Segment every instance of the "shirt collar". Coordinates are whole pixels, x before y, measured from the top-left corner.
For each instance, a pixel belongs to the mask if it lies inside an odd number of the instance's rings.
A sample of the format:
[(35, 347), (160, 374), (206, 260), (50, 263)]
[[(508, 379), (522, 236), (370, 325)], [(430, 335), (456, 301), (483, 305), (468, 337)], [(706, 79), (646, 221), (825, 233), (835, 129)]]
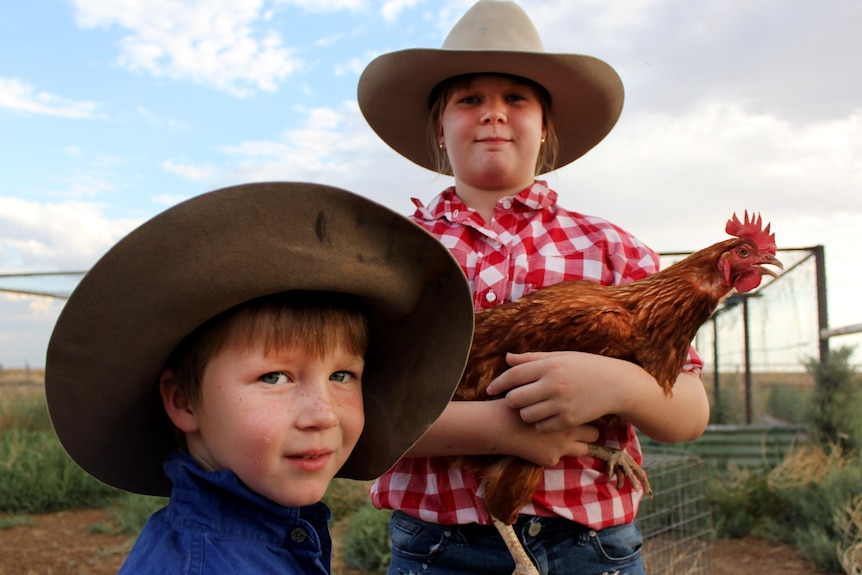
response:
[(234, 473), (229, 471), (204, 471), (188, 454), (173, 452), (166, 461), (164, 470), (173, 484), (171, 500), (172, 515), (176, 523), (204, 525), (224, 535), (257, 533), (257, 537), (279, 542), (286, 540), (291, 530), (299, 524), (312, 525), (307, 530), (308, 536), (314, 538), (316, 545), (321, 545), (320, 534), (328, 535), (327, 524), (332, 515), (329, 509), (323, 502), (301, 507), (288, 507), (279, 505), (252, 491), (240, 481)]
[[(445, 190), (431, 201), (426, 208), (418, 198), (411, 198), (416, 208), (415, 217), (427, 220), (436, 220), (444, 218), (454, 222), (462, 221), (474, 212), (456, 195), (454, 186)], [(500, 203), (509, 199), (530, 211), (537, 211), (545, 209), (551, 209), (556, 205), (558, 196), (556, 192), (548, 188), (545, 181), (537, 180), (530, 186), (515, 195), (499, 199)]]

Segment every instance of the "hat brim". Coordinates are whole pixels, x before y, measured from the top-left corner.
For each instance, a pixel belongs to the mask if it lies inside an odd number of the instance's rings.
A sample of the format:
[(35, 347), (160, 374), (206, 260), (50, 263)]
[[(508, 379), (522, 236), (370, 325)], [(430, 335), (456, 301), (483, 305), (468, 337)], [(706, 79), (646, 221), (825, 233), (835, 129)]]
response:
[(82, 279), (63, 309), (49, 343), (46, 366), (46, 392), (52, 424), (65, 449), (82, 468), (105, 483), (132, 492), (166, 496), (171, 486), (162, 471), (163, 460), (175, 446), (172, 427), (164, 412), (158, 390), (158, 377), (172, 349), (193, 329), (220, 312), (260, 296), (292, 290), (326, 290), (358, 295), (366, 305), (372, 332), (362, 384), (367, 422), (358, 444), (338, 475), (355, 479), (373, 479), (387, 470), (418, 440), (449, 402), (464, 368), (472, 336), (473, 310), (469, 287), (457, 262), (439, 241), (406, 218), (374, 202), (333, 187), (303, 183), (263, 183), (231, 187), (204, 194), (173, 207), (140, 226), (109, 250)]
[(554, 169), (564, 166), (585, 154), (608, 134), (618, 119), (622, 109), (624, 94), (622, 83), (616, 71), (602, 60), (586, 55), (515, 51), (421, 49), (409, 49), (381, 55), (368, 64), (360, 77), (357, 95), (360, 108), (370, 126), (389, 146), (418, 165), (437, 171), (435, 156), (427, 132), (429, 113), (429, 96), (433, 88), (446, 79), (465, 74), (493, 73), (520, 76), (541, 84), (551, 95), (551, 117), (561, 146)]

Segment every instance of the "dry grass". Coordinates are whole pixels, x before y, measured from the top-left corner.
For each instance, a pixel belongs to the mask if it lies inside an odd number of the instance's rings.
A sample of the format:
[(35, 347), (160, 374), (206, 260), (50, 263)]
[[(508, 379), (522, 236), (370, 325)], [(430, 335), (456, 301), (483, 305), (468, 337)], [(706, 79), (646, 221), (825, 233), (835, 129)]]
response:
[(844, 467), (847, 461), (840, 446), (831, 445), (828, 452), (822, 447), (816, 444), (804, 444), (796, 449), (786, 457), (784, 461), (770, 472), (768, 480), (770, 488), (779, 490), (802, 486), (814, 483), (822, 483), (828, 474)]
[(2, 388), (4, 394), (10, 391), (15, 387), (44, 386), (44, 369), (18, 369), (4, 368), (0, 364), (0, 388)]
[(836, 525), (844, 537), (845, 544), (838, 547), (839, 558), (842, 567), (847, 575), (862, 575), (862, 495), (858, 495), (836, 516)]

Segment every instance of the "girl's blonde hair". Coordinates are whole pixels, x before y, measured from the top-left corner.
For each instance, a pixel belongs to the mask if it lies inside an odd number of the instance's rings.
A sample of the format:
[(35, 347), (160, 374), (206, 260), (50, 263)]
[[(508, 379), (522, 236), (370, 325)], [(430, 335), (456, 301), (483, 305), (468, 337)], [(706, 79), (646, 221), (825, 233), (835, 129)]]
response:
[(553, 170), (559, 153), (559, 142), (553, 124), (551, 114), (551, 97), (545, 88), (539, 84), (527, 78), (505, 74), (485, 73), (477, 73), (456, 76), (443, 81), (432, 90), (429, 96), (429, 106), (430, 110), (426, 130), (431, 153), (435, 159), (437, 173), (453, 174), (447, 152), (438, 145), (438, 130), (446, 105), (454, 92), (470, 85), (476, 77), (491, 75), (507, 77), (531, 86), (536, 90), (542, 106), (544, 127), (546, 132), (545, 140), (540, 148), (535, 168), (535, 176)]

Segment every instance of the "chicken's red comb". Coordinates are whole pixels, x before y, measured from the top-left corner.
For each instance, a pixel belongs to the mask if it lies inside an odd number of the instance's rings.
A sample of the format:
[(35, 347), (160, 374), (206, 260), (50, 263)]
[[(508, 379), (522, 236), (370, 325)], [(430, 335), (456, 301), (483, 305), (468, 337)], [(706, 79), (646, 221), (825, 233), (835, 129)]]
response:
[(775, 237), (774, 233), (770, 234), (770, 224), (766, 225), (765, 230), (762, 226), (762, 219), (759, 213), (755, 218), (753, 213), (751, 219), (746, 209), (744, 216), (744, 223), (740, 221), (734, 212), (732, 219), (727, 222), (726, 228), (726, 232), (732, 236), (749, 238), (755, 242), (762, 251), (768, 252), (774, 255), (776, 251)]

